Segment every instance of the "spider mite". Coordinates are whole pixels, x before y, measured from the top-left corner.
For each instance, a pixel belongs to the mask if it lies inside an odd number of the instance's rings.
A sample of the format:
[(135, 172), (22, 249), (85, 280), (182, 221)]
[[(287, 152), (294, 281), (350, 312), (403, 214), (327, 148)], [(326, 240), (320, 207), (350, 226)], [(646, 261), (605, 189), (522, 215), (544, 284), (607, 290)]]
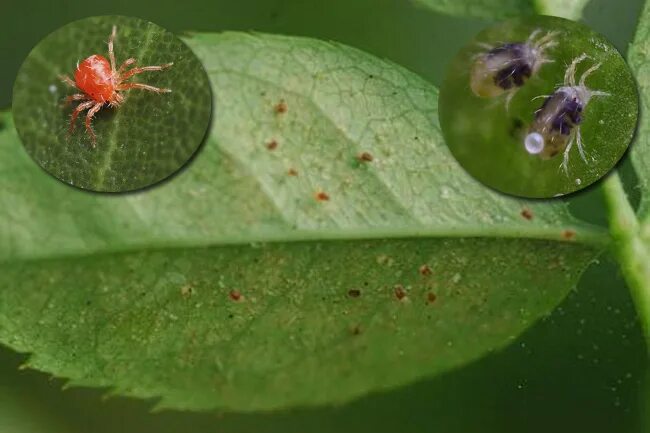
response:
[(535, 117), (524, 140), (525, 149), (531, 154), (538, 154), (543, 159), (549, 159), (564, 151), (563, 160), (560, 166), (567, 176), (569, 156), (573, 143), (576, 142), (581, 159), (587, 163), (582, 141), (580, 127), (584, 110), (592, 97), (599, 96), (609, 96), (606, 92), (589, 89), (585, 84), (586, 78), (600, 67), (600, 63), (594, 65), (584, 71), (578, 83), (576, 83), (575, 75), (578, 64), (589, 57), (585, 53), (575, 58), (565, 72), (564, 84), (551, 95), (541, 96), (545, 99), (542, 105), (535, 113)]
[(558, 44), (554, 39), (558, 32), (548, 32), (539, 38), (542, 31), (538, 29), (533, 31), (525, 42), (504, 43), (496, 46), (485, 44), (479, 44), (488, 51), (475, 55), (470, 76), (470, 87), (476, 96), (484, 98), (491, 98), (507, 93), (506, 102), (506, 109), (517, 90), (524, 85), (526, 80), (537, 74), (542, 64), (554, 62), (546, 56), (546, 51)]
[(126, 68), (136, 63), (136, 58), (128, 58), (117, 68), (113, 49), (116, 36), (116, 26), (113, 26), (108, 43), (108, 53), (110, 61), (101, 55), (95, 54), (78, 63), (74, 75), (74, 81), (65, 74), (59, 78), (66, 84), (81, 91), (64, 99), (68, 104), (75, 100), (81, 102), (72, 113), (69, 128), (70, 135), (75, 130), (75, 122), (80, 113), (87, 110), (85, 125), (86, 130), (91, 139), (94, 148), (96, 143), (96, 137), (91, 126), (92, 117), (104, 106), (117, 107), (124, 101), (124, 97), (120, 92), (130, 89), (141, 89), (159, 93), (169, 93), (172, 89), (164, 89), (144, 84), (127, 82), (132, 76), (148, 71), (159, 71), (171, 67), (174, 63), (168, 63), (158, 66), (134, 67), (126, 72)]

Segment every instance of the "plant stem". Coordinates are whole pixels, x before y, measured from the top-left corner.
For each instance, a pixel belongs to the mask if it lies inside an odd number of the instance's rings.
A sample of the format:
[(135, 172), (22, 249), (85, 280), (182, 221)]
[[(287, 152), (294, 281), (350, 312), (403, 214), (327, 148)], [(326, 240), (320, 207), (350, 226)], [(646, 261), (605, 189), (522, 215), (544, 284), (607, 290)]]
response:
[(629, 286), (646, 341), (647, 350), (650, 356), (650, 251), (641, 236), (641, 227), (634, 211), (628, 200), (618, 173), (612, 172), (603, 183), (603, 191), (608, 209), (608, 215), (610, 223), (610, 231), (614, 241), (613, 246), (624, 276)]

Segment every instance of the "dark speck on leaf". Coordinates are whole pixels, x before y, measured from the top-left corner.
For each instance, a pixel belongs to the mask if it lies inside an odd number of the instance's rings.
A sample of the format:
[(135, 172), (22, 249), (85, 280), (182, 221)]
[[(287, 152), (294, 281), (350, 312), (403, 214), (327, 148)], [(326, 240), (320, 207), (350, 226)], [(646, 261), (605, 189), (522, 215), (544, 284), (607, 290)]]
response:
[(428, 265), (424, 264), (419, 268), (419, 273), (424, 276), (429, 276), (433, 273), (431, 269)]
[(363, 152), (357, 156), (357, 159), (362, 162), (369, 162), (373, 161), (373, 156), (368, 152)]
[(298, 172), (294, 168), (290, 168), (287, 172), (288, 175), (293, 177), (298, 176)]
[(533, 211), (528, 208), (523, 208), (525, 209), (522, 209), (521, 213), (520, 213), (523, 218), (530, 221), (531, 220), (535, 217), (534, 216)]
[(318, 201), (329, 201), (330, 198), (328, 194), (324, 192), (320, 191), (322, 192), (317, 192), (315, 196)]
[(241, 293), (239, 291), (235, 290), (231, 290), (229, 294), (230, 299), (234, 301), (240, 301), (242, 297)]
[(283, 100), (280, 101), (280, 102), (275, 105), (275, 112), (279, 114), (283, 114), (287, 112), (288, 111), (288, 107), (285, 101)]
[(576, 236), (576, 232), (573, 230), (567, 229), (562, 232), (562, 238), (566, 240), (574, 240)]
[(360, 325), (356, 325), (352, 327), (350, 331), (351, 331), (352, 335), (360, 335), (362, 331)]
[(278, 146), (278, 142), (276, 140), (272, 140), (267, 143), (266, 144), (267, 149), (271, 151), (275, 150)]
[(358, 289), (350, 289), (348, 292), (348, 296), (354, 298), (356, 298), (360, 296), (361, 295), (361, 291)]
[(396, 285), (394, 288), (394, 293), (397, 299), (400, 300), (401, 300), (406, 297), (406, 292), (403, 286), (401, 285)]
[(427, 301), (429, 304), (433, 304), (436, 301), (437, 297), (434, 292), (429, 292), (427, 295)]

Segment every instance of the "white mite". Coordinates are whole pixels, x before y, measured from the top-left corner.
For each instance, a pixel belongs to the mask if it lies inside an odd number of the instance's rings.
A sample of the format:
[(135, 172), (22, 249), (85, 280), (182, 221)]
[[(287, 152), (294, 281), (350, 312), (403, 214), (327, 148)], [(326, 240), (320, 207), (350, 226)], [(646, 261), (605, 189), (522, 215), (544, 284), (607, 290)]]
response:
[(592, 97), (601, 96), (609, 96), (607, 92), (589, 89), (585, 84), (585, 79), (601, 66), (600, 62), (585, 70), (577, 83), (575, 77), (577, 65), (588, 57), (585, 53), (575, 58), (565, 72), (564, 83), (552, 95), (544, 96), (545, 100), (541, 107), (535, 112), (535, 118), (524, 139), (524, 147), (530, 154), (538, 154), (543, 159), (549, 159), (564, 151), (563, 161), (560, 166), (568, 176), (568, 170), (569, 154), (575, 141), (581, 158), (587, 163), (581, 135), (580, 126), (583, 119), (583, 112)]
[(505, 43), (495, 46), (487, 44), (478, 44), (487, 51), (475, 55), (470, 75), (470, 87), (475, 95), (482, 98), (490, 98), (506, 94), (506, 109), (518, 89), (525, 84), (526, 80), (537, 74), (543, 64), (553, 62), (546, 54), (547, 50), (557, 45), (556, 37), (559, 32), (549, 32), (538, 38), (542, 31), (538, 29), (533, 31), (525, 42), (517, 42)]

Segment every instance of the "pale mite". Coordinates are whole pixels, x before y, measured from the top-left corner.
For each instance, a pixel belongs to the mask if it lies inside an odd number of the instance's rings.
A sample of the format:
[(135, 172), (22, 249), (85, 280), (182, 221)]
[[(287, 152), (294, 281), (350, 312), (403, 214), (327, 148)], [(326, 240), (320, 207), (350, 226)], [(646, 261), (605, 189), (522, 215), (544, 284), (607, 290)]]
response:
[(534, 30), (525, 42), (506, 43), (495, 46), (487, 44), (480, 44), (486, 51), (475, 56), (470, 75), (470, 86), (473, 93), (477, 96), (483, 98), (492, 98), (506, 94), (506, 109), (517, 90), (530, 78), (538, 73), (543, 64), (553, 62), (546, 54), (547, 50), (557, 45), (555, 38), (559, 32), (548, 32), (540, 37), (541, 29)]
[(577, 83), (575, 77), (577, 65), (588, 57), (585, 53), (575, 58), (565, 72), (564, 83), (551, 95), (540, 96), (545, 99), (542, 105), (535, 113), (534, 119), (528, 130), (524, 140), (524, 147), (529, 153), (538, 155), (543, 159), (550, 159), (564, 151), (563, 160), (560, 167), (568, 175), (569, 154), (575, 141), (581, 158), (587, 163), (581, 135), (580, 126), (583, 119), (583, 112), (592, 97), (599, 96), (609, 96), (607, 92), (589, 89), (585, 83), (586, 78), (598, 69), (602, 64), (596, 64), (585, 70)]

